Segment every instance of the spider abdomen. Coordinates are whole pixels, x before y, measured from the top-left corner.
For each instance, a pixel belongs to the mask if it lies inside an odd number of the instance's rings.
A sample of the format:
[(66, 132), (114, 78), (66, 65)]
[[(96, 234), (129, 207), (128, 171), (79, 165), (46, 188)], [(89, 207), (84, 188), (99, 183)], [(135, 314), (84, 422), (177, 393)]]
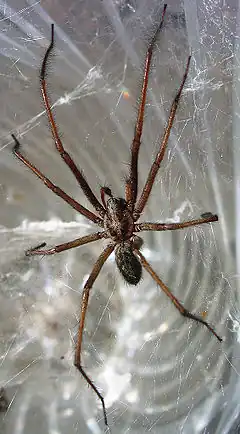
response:
[(132, 285), (137, 285), (142, 277), (142, 266), (140, 262), (134, 253), (129, 243), (121, 243), (116, 247), (115, 254), (116, 263), (120, 272), (126, 281), (128, 283)]

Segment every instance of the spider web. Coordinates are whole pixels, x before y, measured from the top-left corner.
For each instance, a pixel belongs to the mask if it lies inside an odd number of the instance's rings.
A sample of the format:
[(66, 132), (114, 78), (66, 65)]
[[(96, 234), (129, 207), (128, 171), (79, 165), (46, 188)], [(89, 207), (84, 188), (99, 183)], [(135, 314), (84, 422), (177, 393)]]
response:
[[(237, 294), (239, 236), (235, 232), (235, 210), (238, 204), (238, 184), (233, 182), (239, 174), (239, 151), (233, 147), (239, 136), (237, 124), (231, 113), (239, 113), (238, 68), (239, 13), (237, 1), (186, 1), (169, 1), (164, 29), (157, 42), (150, 82), (139, 168), (139, 181), (142, 188), (158, 145), (173, 98), (180, 83), (190, 49), (192, 53), (191, 67), (165, 157), (142, 221), (175, 222), (192, 219), (207, 211), (219, 213), (220, 223), (177, 232), (144, 234), (143, 253), (163, 280), (186, 308), (204, 317), (224, 339), (222, 346), (204, 327), (182, 318), (146, 273), (139, 287), (126, 286), (119, 276), (112, 255), (105, 265), (92, 290), (84, 338), (84, 366), (104, 395), (111, 429), (115, 433), (148, 433), (219, 434), (237, 432), (239, 413), (239, 298)], [(45, 241), (54, 246), (97, 230), (48, 190), (12, 156), (10, 132), (16, 132), (23, 145), (23, 153), (53, 181), (85, 206), (90, 207), (69, 171), (55, 151), (40, 98), (38, 72), (41, 60), (48, 43), (51, 21), (56, 24), (56, 55), (50, 65), (48, 80), (56, 117), (65, 145), (97, 193), (101, 185), (109, 185), (117, 197), (123, 195), (140, 86), (146, 45), (159, 21), (163, 5), (156, 0), (56, 2), (21, 1), (1, 3), (1, 59), (0, 80), (2, 111), (1, 115), (0, 228), (1, 247), (0, 264), (0, 322), (1, 338), (0, 403), (3, 395), (9, 406), (0, 407), (0, 433), (15, 434), (102, 433), (104, 428), (101, 406), (72, 365), (79, 316), (81, 292), (85, 281), (103, 246), (101, 241), (48, 258), (25, 258), (24, 250)]]

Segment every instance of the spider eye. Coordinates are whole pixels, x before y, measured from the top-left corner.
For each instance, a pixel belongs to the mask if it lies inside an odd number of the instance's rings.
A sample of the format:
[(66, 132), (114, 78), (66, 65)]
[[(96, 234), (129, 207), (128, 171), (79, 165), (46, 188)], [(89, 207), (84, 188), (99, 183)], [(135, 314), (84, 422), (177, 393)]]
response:
[(120, 272), (127, 283), (134, 285), (138, 284), (142, 276), (142, 266), (140, 262), (133, 252), (129, 244), (127, 243), (123, 243), (118, 245), (115, 251), (115, 255), (116, 263)]

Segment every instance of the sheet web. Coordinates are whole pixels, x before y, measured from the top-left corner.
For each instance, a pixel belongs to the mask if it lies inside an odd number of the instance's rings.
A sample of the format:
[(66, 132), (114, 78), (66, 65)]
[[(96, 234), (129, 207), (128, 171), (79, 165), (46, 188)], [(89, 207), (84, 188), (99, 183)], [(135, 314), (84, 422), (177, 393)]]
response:
[[(96, 228), (56, 197), (12, 156), (10, 133), (15, 132), (22, 144), (23, 153), (53, 181), (85, 206), (90, 207), (69, 171), (55, 150), (40, 97), (38, 72), (40, 63), (49, 40), (51, 21), (56, 25), (56, 49), (49, 68), (48, 80), (55, 116), (65, 145), (97, 194), (101, 185), (109, 185), (116, 196), (123, 196), (127, 171), (146, 45), (159, 21), (163, 5), (156, 1), (120, 2), (106, 0), (86, 2), (48, 2), (10, 2), (1, 7), (1, 53), (0, 86), (2, 95), (0, 196), (1, 200), (0, 311), (1, 348), (0, 355), (0, 393), (8, 402), (8, 409), (0, 404), (0, 432), (6, 434), (99, 433), (105, 431), (100, 404), (72, 365), (83, 285), (103, 247), (101, 241), (51, 257), (26, 258), (23, 251), (44, 241), (51, 246), (94, 232)], [(104, 395), (112, 433), (228, 433), (238, 415), (239, 361), (239, 307), (236, 292), (235, 240), (232, 150), (232, 74), (238, 9), (234, 2), (189, 2), (169, 2), (164, 28), (157, 41), (151, 75), (139, 167), (140, 189), (144, 183), (153, 157), (157, 151), (170, 106), (182, 78), (188, 55), (192, 53), (191, 67), (165, 157), (149, 202), (141, 221), (176, 222), (193, 219), (208, 211), (219, 214), (219, 223), (174, 232), (144, 234), (143, 253), (163, 280), (188, 310), (204, 317), (225, 340), (221, 345), (204, 327), (183, 318), (146, 273), (139, 287), (126, 286), (119, 276), (113, 255), (105, 265), (92, 290), (84, 338), (83, 365)]]

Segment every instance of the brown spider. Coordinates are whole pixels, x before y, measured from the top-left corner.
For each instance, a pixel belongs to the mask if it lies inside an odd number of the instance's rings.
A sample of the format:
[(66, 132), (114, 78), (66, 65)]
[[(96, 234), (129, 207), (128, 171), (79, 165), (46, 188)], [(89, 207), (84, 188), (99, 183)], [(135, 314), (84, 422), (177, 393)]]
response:
[(97, 395), (102, 404), (105, 425), (108, 426), (104, 399), (82, 366), (81, 357), (83, 332), (90, 291), (105, 262), (114, 250), (117, 267), (128, 284), (138, 285), (142, 275), (142, 267), (144, 267), (173, 303), (182, 315), (204, 325), (221, 341), (222, 340), (210, 325), (200, 317), (191, 313), (181, 304), (155, 272), (140, 251), (143, 241), (135, 234), (142, 231), (158, 231), (175, 230), (211, 222), (218, 221), (218, 216), (208, 212), (203, 214), (198, 219), (177, 223), (136, 223), (141, 215), (148, 201), (160, 164), (163, 159), (182, 91), (188, 74), (191, 56), (189, 56), (181, 84), (172, 104), (168, 120), (158, 152), (149, 172), (148, 177), (142, 192), (138, 196), (138, 159), (142, 133), (146, 98), (152, 54), (157, 37), (162, 27), (167, 6), (165, 4), (160, 24), (147, 49), (140, 101), (134, 136), (131, 147), (130, 173), (126, 181), (125, 192), (125, 199), (114, 197), (109, 187), (102, 187), (100, 191), (101, 203), (96, 197), (85, 178), (63, 146), (52, 114), (50, 102), (46, 87), (46, 69), (49, 56), (54, 46), (54, 25), (51, 26), (51, 41), (43, 60), (40, 73), (41, 91), (53, 137), (57, 150), (74, 175), (85, 195), (94, 208), (96, 213), (90, 211), (77, 202), (52, 182), (20, 153), (20, 141), (12, 134), (15, 144), (13, 151), (18, 158), (35, 173), (46, 186), (78, 212), (103, 229), (103, 231), (94, 233), (54, 247), (46, 250), (42, 250), (46, 243), (30, 249), (26, 252), (26, 256), (39, 255), (50, 255), (83, 245), (103, 238), (112, 240), (102, 252), (94, 265), (90, 275), (85, 283), (82, 295), (81, 312), (75, 355), (74, 364)]

